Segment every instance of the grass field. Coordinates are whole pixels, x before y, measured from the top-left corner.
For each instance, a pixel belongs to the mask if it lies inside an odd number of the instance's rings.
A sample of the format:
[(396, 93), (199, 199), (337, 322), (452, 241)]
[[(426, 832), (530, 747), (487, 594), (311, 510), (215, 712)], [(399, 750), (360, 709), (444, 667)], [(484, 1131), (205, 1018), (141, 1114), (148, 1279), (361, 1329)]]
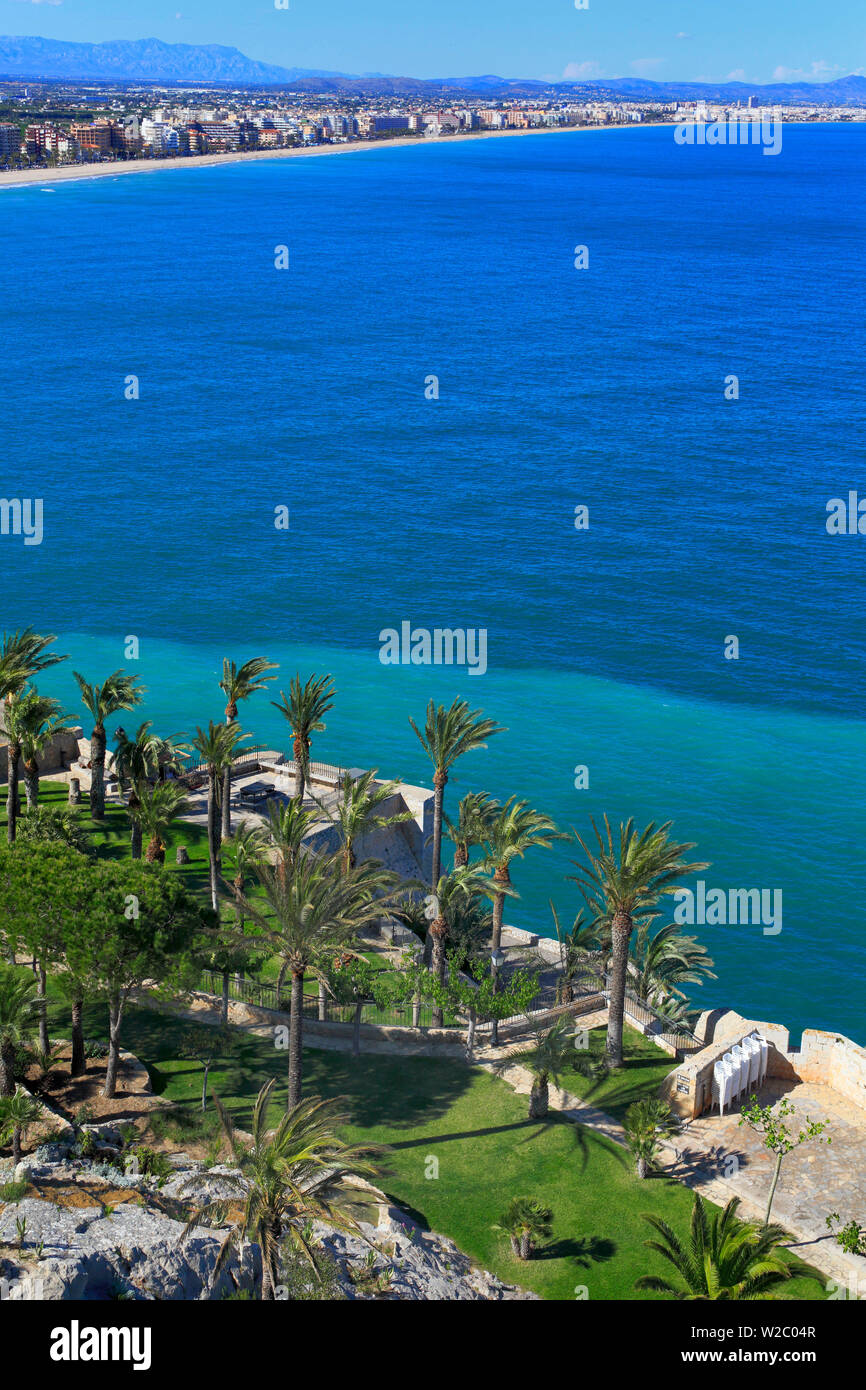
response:
[[(464, 1251), (507, 1282), (520, 1284), (549, 1299), (575, 1299), (584, 1288), (592, 1300), (644, 1298), (633, 1291), (634, 1279), (646, 1272), (662, 1272), (663, 1262), (643, 1245), (651, 1233), (640, 1215), (646, 1211), (661, 1216), (685, 1234), (692, 1205), (691, 1193), (676, 1181), (660, 1177), (638, 1182), (628, 1153), (597, 1135), (554, 1114), (548, 1122), (529, 1122), (526, 1097), (517, 1097), (503, 1081), (456, 1061), (429, 1058), (351, 1057), (343, 1053), (305, 1050), (305, 1093), (345, 1098), (347, 1137), (389, 1146), (379, 1186), (424, 1225), (452, 1238)], [(178, 1057), (180, 1037), (189, 1024), (143, 1008), (130, 1008), (124, 1024), (124, 1045), (147, 1063), (155, 1091), (194, 1114), (201, 1096), (201, 1066)], [(285, 1103), (287, 1057), (264, 1040), (240, 1034), (230, 1056), (213, 1067), (211, 1088), (226, 1104), (242, 1128), (249, 1122), (252, 1100), (266, 1080), (276, 1076), (278, 1083), (273, 1119)], [(511, 1197), (535, 1195), (553, 1209), (553, 1238), (528, 1264), (514, 1259), (505, 1236), (493, 1229)], [(823, 1280), (792, 1259), (797, 1275), (784, 1289), (785, 1298), (818, 1299), (825, 1297)], [(101, 1005), (86, 1010), (87, 1036), (106, 1037), (108, 1023)], [(51, 1017), (57, 1033), (68, 1027), (65, 1005), (55, 997)]]

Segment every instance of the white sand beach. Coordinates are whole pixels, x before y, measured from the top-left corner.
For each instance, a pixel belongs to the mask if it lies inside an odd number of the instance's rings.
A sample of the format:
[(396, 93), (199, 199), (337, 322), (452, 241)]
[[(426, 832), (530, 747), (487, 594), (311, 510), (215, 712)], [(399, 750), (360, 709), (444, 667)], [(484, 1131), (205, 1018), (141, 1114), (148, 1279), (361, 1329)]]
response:
[(66, 181), (110, 177), (184, 169), (188, 170), (260, 160), (273, 160), (366, 152), (408, 146), (433, 146), (482, 139), (509, 138), (538, 135), (562, 135), (582, 132), (650, 129), (673, 124), (669, 122), (654, 122), (645, 124), (599, 126), (545, 127), (524, 130), (480, 131), (465, 135), (434, 138), (424, 137), (402, 137), (391, 139), (253, 151), (241, 154), (234, 152), (156, 159), (122, 160), (47, 169), (0, 172), (0, 189), (34, 185), (44, 186)]

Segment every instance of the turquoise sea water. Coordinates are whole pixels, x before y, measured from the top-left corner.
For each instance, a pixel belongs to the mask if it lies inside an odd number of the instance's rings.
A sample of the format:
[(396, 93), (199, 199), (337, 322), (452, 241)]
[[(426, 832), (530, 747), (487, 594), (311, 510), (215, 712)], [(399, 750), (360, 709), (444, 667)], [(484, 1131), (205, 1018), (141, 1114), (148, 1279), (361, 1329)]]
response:
[[(584, 132), (166, 172), (2, 192), (4, 306), (14, 326), (0, 364), (4, 420), (3, 495), (44, 498), (43, 545), (1, 537), (2, 625), (52, 628), (90, 680), (122, 665), (124, 636), (138, 635), (150, 716), (171, 733), (221, 715), (220, 659), (266, 653), (291, 671), (332, 671), (340, 696), (314, 754), (429, 783), (429, 771), (406, 719), (460, 692), (509, 728), (455, 770), (449, 802), (473, 786), (528, 796), (566, 827), (587, 828), (589, 814), (667, 819), (712, 862), (708, 885), (783, 890), (784, 924), (778, 937), (754, 927), (703, 927), (718, 973), (700, 998), (790, 1025), (833, 1027), (865, 1042), (863, 936), (862, 538), (826, 535), (826, 501), (863, 485), (863, 126), (788, 127), (777, 159), (753, 147), (678, 148), (669, 129)], [(408, 619), (414, 626), (487, 628), (487, 674), (380, 665), (379, 631)], [(566, 845), (520, 864), (512, 922), (548, 933), (550, 896), (565, 915), (578, 905)], [(286, 744), (279, 715), (259, 696), (246, 711), (256, 737)], [(574, 270), (575, 245), (590, 246), (590, 270)], [(292, 510), (288, 534), (272, 526), (278, 504)], [(52, 685), (74, 702), (72, 676), (59, 671)], [(274, 270), (275, 246), (290, 247), (291, 270)], [(574, 531), (576, 505), (590, 507), (590, 530)], [(740, 377), (740, 400), (724, 400), (724, 378)], [(740, 660), (723, 659), (727, 635), (740, 637)], [(589, 790), (574, 790), (575, 765), (589, 766)], [(128, 375), (140, 377), (140, 400), (123, 399)], [(429, 374), (440, 378), (440, 400), (424, 399)]]

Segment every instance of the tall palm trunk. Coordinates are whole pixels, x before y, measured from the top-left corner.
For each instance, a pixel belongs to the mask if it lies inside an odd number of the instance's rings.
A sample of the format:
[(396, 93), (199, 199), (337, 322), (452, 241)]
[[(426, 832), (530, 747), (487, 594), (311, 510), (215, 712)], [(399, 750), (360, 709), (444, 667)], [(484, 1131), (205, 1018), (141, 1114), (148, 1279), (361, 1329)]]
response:
[(444, 791), (448, 778), (445, 770), (437, 769), (433, 777), (434, 791), (434, 808), (432, 862), (432, 889), (435, 894), (441, 874), (441, 849), (444, 807)]
[(90, 796), (91, 816), (98, 818), (104, 818), (105, 812), (105, 791), (104, 787), (106, 746), (106, 734), (104, 726), (96, 725), (93, 730), (91, 741), (91, 787)]
[(34, 811), (38, 805), (39, 797), (39, 774), (36, 759), (26, 759), (23, 765), (23, 773), (28, 811)]
[(102, 1094), (107, 1100), (115, 1097), (119, 1063), (120, 1041), (120, 1027), (122, 1018), (123, 1006), (119, 995), (113, 994), (109, 1000), (109, 1050), (104, 1088)]
[(306, 784), (307, 754), (304, 742), (300, 736), (296, 735), (293, 742), (294, 759), (298, 770), (297, 775), (297, 783), (296, 798), (299, 805), (303, 805)]
[(14, 1079), (16, 1053), (15, 1047), (11, 1042), (5, 1041), (0, 1048), (0, 1096), (7, 1097), (14, 1095), (15, 1086)]
[[(495, 952), (500, 950), (504, 916), (505, 892), (495, 894), (493, 904), (492, 951)], [(494, 882), (507, 886), (510, 882), (509, 870), (507, 865), (497, 867), (494, 873)], [(498, 1046), (498, 1019), (494, 1016), (491, 1021), (490, 1041), (492, 1046)], [(496, 994), (497, 980), (497, 974), (494, 967), (492, 974), (493, 993)]]
[(136, 787), (133, 786), (128, 799), (127, 808), (130, 818), (131, 827), (130, 836), (130, 847), (132, 860), (136, 861), (141, 859), (142, 855), (143, 834), (141, 825), (133, 816), (133, 812), (138, 809), (141, 803)]
[(612, 923), (612, 959), (611, 966), (606, 1051), (606, 1065), (611, 1069), (623, 1066), (623, 1031), (625, 994), (627, 978), (629, 944), (633, 923), (629, 913), (622, 911), (615, 913)]
[[(445, 918), (441, 915), (431, 924), (430, 933), (432, 940), (432, 951), (431, 972), (443, 987), (445, 982), (446, 964), (445, 944), (447, 937), (447, 924)], [(436, 1028), (443, 1027), (444, 1018), (442, 1004), (435, 1002), (432, 1011), (432, 1026)]]
[[(492, 950), (499, 950), (501, 946), (502, 931), (504, 919), (505, 892), (500, 892), (495, 895), (493, 906), (492, 943)], [(510, 884), (510, 874), (507, 866), (498, 866), (494, 873), (494, 882), (507, 888)]]
[(546, 1117), (549, 1112), (549, 1085), (547, 1076), (543, 1074), (536, 1076), (533, 1080), (530, 1094), (529, 1115), (530, 1120)]
[(300, 1103), (302, 1088), (302, 1054), (304, 970), (292, 970), (289, 1046), (288, 1103), (290, 1109)]
[(50, 1049), (50, 1043), (48, 1027), (47, 1000), (47, 987), (46, 972), (44, 967), (40, 962), (37, 967), (37, 1004), (39, 1015), (39, 1047), (46, 1054)]
[(83, 1022), (83, 996), (78, 994), (72, 999), (71, 1008), (71, 1059), (70, 1070), (71, 1076), (76, 1077), (82, 1075), (86, 1072), (86, 1061), (84, 1047)]
[(12, 1140), (12, 1157), (13, 1165), (16, 1166), (22, 1161), (22, 1131), (20, 1126), (15, 1125), (13, 1129)]
[(280, 1235), (279, 1230), (274, 1231), (272, 1224), (269, 1231), (270, 1240), (266, 1237), (260, 1241), (262, 1264), (262, 1288), (261, 1295), (262, 1301), (276, 1301), (277, 1272), (275, 1266), (275, 1260), (270, 1252), (273, 1241), (278, 1244)]
[(15, 844), (17, 827), (18, 809), (18, 791), (19, 769), (21, 753), (21, 744), (10, 741), (8, 748), (7, 835), (9, 845)]
[(218, 859), (217, 840), (218, 830), (217, 807), (217, 772), (215, 768), (210, 768), (208, 775), (207, 828), (209, 853), (211, 901), (213, 910), (218, 911)]
[(222, 992), (220, 1016), (220, 1023), (222, 1027), (228, 1027), (229, 1007), (229, 992), (230, 974), (229, 970), (222, 971)]
[[(221, 839), (224, 841), (230, 838), (232, 833), (231, 814), (231, 779), (232, 769), (230, 765), (224, 770), (222, 784), (222, 794)], [(233, 701), (225, 709), (225, 722), (227, 726), (232, 724), (237, 717), (237, 706)]]

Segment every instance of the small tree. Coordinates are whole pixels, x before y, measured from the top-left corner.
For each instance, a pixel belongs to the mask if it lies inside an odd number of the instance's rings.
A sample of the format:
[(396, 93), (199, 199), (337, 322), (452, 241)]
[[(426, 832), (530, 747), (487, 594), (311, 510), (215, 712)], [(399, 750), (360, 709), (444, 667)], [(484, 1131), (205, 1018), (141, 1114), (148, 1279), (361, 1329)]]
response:
[(657, 1168), (658, 1152), (662, 1138), (671, 1133), (677, 1123), (668, 1105), (656, 1098), (647, 1097), (631, 1104), (626, 1113), (624, 1127), (629, 1148), (635, 1159), (638, 1179), (646, 1179), (649, 1170)]
[(109, 1014), (109, 1051), (103, 1095), (109, 1099), (115, 1096), (120, 1052), (120, 1031), (125, 1008), (131, 994), (145, 985), (172, 998), (194, 983), (212, 917), (187, 891), (176, 876), (157, 867), (136, 863), (97, 863), (90, 866), (93, 882), (92, 900), (65, 948), (70, 971), (88, 990), (107, 999)]
[[(772, 1207), (784, 1156), (803, 1143), (814, 1138), (820, 1139), (828, 1123), (811, 1121), (807, 1115), (804, 1128), (795, 1136), (784, 1121), (797, 1112), (785, 1096), (775, 1111), (772, 1105), (761, 1107), (754, 1093), (750, 1098), (750, 1103), (741, 1110), (740, 1126), (745, 1124), (763, 1136), (764, 1147), (776, 1157), (775, 1165), (764, 1223), (765, 1227), (769, 1224)], [(832, 1143), (829, 1136), (821, 1142)]]
[(12, 1096), (0, 1097), (0, 1143), (5, 1144), (11, 1135), (13, 1164), (21, 1163), (22, 1151), (22, 1138), (28, 1129), (42, 1118), (42, 1106), (25, 1090), (19, 1086)]
[(214, 1028), (207, 1026), (189, 1028), (180, 1041), (178, 1056), (198, 1062), (203, 1069), (201, 1100), (201, 1109), (204, 1114), (207, 1108), (207, 1097), (209, 1073), (216, 1061), (229, 1055), (233, 1044), (232, 1032), (227, 1027)]
[(563, 1015), (551, 1027), (537, 1031), (535, 1047), (529, 1051), (507, 1059), (505, 1066), (517, 1062), (527, 1068), (533, 1075), (529, 1106), (529, 1119), (538, 1119), (546, 1117), (549, 1111), (549, 1084), (551, 1080), (558, 1086), (564, 1069), (571, 1068), (589, 1075), (594, 1065), (589, 1057), (576, 1050), (574, 1032), (569, 1018)]
[(36, 1024), (36, 982), (26, 971), (0, 963), (0, 1097), (11, 1097), (15, 1089), (15, 1072), (16, 1060), (19, 1049), (30, 1041)]
[(551, 1235), (553, 1214), (551, 1209), (545, 1206), (537, 1199), (529, 1197), (516, 1197), (511, 1201), (494, 1229), (502, 1230), (509, 1236), (512, 1251), (521, 1260), (530, 1260), (540, 1240), (548, 1239)]
[[(230, 1200), (211, 1201), (195, 1212), (180, 1237), (185, 1241), (197, 1226), (227, 1229), (212, 1275), (216, 1281), (232, 1246), (253, 1238), (260, 1244), (262, 1263), (262, 1300), (275, 1300), (281, 1247), (285, 1239), (318, 1271), (307, 1228), (318, 1218), (343, 1231), (359, 1235), (358, 1220), (370, 1219), (363, 1190), (354, 1184), (353, 1178), (376, 1176), (375, 1157), (379, 1151), (368, 1146), (349, 1145), (338, 1136), (348, 1119), (334, 1102), (313, 1098), (302, 1102), (283, 1115), (272, 1130), (266, 1121), (276, 1081), (272, 1078), (259, 1093), (254, 1108), (251, 1127), (252, 1145), (247, 1148), (236, 1135), (231, 1117), (216, 1096), (214, 1101), (239, 1174), (226, 1177), (234, 1191)], [(233, 1203), (243, 1204), (240, 1220), (231, 1219)]]
[(364, 1005), (375, 1001), (375, 987), (377, 979), (383, 972), (377, 971), (367, 958), (345, 954), (335, 958), (327, 974), (326, 987), (337, 1003), (350, 1005), (354, 1008), (352, 1047), (353, 1058), (360, 1054), (360, 1031)]
[(653, 1275), (643, 1275), (635, 1281), (635, 1290), (661, 1293), (680, 1301), (750, 1301), (775, 1297), (772, 1291), (792, 1274), (777, 1249), (787, 1238), (781, 1227), (738, 1221), (739, 1198), (732, 1198), (722, 1211), (711, 1207), (709, 1216), (700, 1194), (695, 1193), (689, 1236), (683, 1239), (662, 1219), (646, 1213), (642, 1217), (662, 1239), (644, 1241), (646, 1246), (667, 1261), (679, 1275), (678, 1283)]

